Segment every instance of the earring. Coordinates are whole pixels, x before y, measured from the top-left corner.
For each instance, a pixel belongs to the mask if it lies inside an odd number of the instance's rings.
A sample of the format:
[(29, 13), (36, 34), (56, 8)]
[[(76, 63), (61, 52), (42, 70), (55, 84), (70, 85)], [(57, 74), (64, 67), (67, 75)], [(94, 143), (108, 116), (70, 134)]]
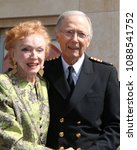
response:
[(44, 69), (43, 71), (44, 67), (45, 66), (42, 66), (39, 71), (40, 76), (42, 77), (44, 73)]
[(12, 75), (15, 75), (17, 72), (17, 64), (14, 59), (12, 59), (13, 67), (12, 71)]

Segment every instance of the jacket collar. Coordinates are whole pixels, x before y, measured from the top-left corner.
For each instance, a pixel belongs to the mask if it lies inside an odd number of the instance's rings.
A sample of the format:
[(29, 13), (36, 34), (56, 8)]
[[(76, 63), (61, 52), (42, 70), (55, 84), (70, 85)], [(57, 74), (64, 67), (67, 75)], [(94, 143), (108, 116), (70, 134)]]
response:
[[(79, 78), (76, 85), (72, 95), (70, 99), (69, 100), (68, 107), (67, 107), (68, 109), (64, 111), (67, 113), (76, 106), (76, 105), (83, 97), (92, 85), (94, 83), (96, 76), (94, 75), (93, 66), (92, 62), (89, 59), (87, 55), (85, 55), (84, 61), (82, 65), (81, 71), (79, 77)], [(68, 94), (69, 94), (69, 87), (67, 83), (67, 82), (63, 68), (61, 58), (60, 56), (56, 61), (56, 66), (54, 66), (54, 71), (52, 71), (53, 76), (50, 76), (51, 80), (51, 81), (53, 85), (63, 98), (64, 99), (66, 99)]]
[(96, 77), (94, 73), (92, 63), (87, 56), (86, 56), (84, 61), (82, 67), (79, 77), (79, 78), (76, 85), (72, 95), (69, 101), (68, 109), (64, 112), (67, 113), (73, 109), (73, 107), (75, 107), (83, 97), (85, 94), (86, 96), (87, 90), (88, 92), (90, 88), (94, 82)]

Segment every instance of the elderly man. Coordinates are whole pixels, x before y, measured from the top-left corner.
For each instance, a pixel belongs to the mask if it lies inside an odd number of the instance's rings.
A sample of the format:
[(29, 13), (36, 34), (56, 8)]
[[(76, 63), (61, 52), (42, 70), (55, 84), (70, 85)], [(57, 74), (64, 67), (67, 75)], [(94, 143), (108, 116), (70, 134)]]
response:
[(47, 141), (47, 146), (56, 149), (62, 150), (71, 147), (76, 150), (116, 150), (119, 144), (120, 132), (119, 122), (120, 102), (120, 95), (119, 84), (117, 76), (117, 72), (114, 66), (108, 63), (102, 61), (98, 59), (90, 58), (85, 54), (85, 52), (91, 41), (93, 32), (92, 27), (91, 21), (87, 15), (80, 11), (69, 11), (62, 14), (59, 18), (56, 27), (56, 38), (60, 46), (62, 52), (61, 56), (55, 59), (45, 62), (45, 72), (44, 76), (48, 79), (49, 83), (49, 100), (51, 116), (50, 124)]

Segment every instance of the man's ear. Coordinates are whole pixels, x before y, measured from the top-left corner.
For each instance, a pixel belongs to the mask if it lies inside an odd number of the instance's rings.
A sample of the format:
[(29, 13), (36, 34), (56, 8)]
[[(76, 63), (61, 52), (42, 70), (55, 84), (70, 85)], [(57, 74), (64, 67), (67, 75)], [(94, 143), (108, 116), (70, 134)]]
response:
[(59, 34), (60, 33), (56, 32), (55, 31), (56, 41), (59, 42)]
[(50, 48), (47, 58), (46, 56), (46, 60), (50, 60), (58, 57), (61, 55), (61, 51), (55, 46), (56, 45), (50, 44)]
[(88, 48), (91, 42), (91, 39), (89, 37), (87, 40), (87, 48)]

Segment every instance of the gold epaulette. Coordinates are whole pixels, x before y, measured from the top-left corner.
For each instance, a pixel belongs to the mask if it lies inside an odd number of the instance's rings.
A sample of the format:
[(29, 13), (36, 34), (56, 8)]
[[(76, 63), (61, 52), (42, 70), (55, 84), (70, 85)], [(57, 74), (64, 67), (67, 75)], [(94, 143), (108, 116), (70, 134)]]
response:
[(94, 57), (90, 57), (89, 59), (96, 62), (102, 63), (108, 65), (114, 65), (111, 63), (109, 63), (102, 60)]
[(59, 58), (60, 54), (59, 56), (50, 58), (47, 58), (46, 61), (51, 61)]

